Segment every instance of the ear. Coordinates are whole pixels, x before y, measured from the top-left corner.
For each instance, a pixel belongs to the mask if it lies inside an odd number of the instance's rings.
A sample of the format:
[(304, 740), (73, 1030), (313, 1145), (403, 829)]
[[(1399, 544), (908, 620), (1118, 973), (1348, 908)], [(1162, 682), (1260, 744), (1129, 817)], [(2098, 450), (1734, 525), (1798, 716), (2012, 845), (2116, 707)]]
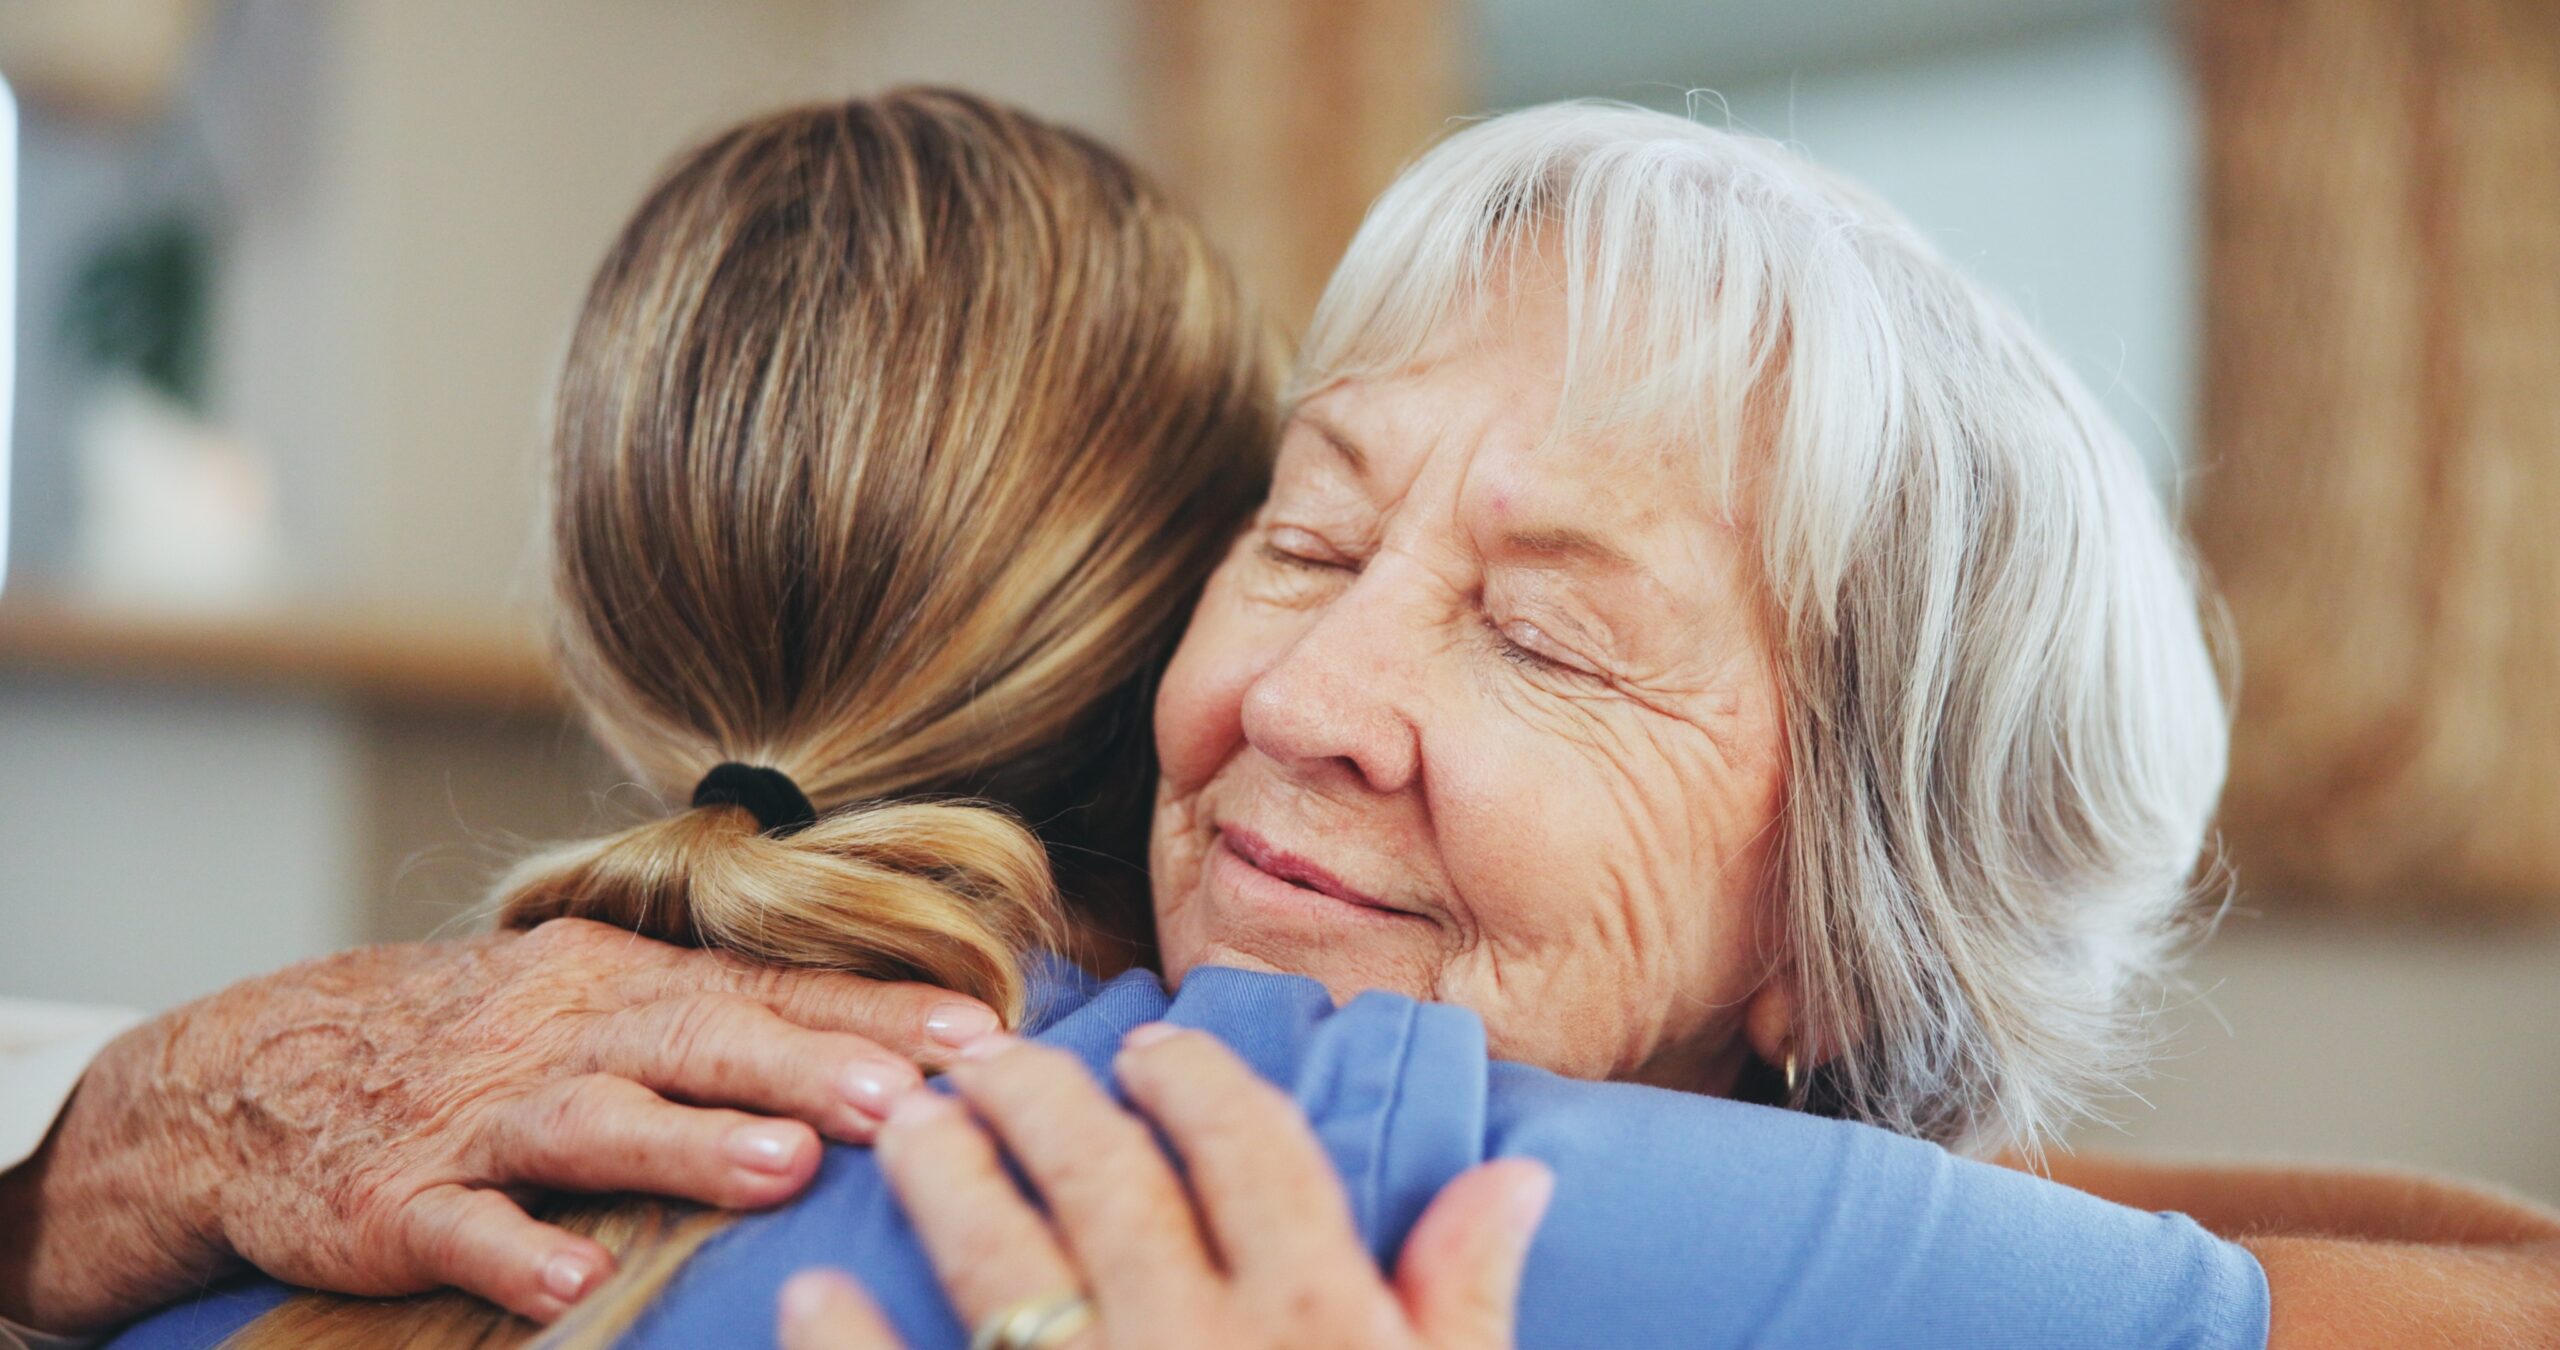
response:
[(1791, 976), (1783, 972), (1773, 972), (1748, 999), (1744, 1012), (1744, 1034), (1755, 1056), (1772, 1068), (1781, 1067), (1791, 1048), (1802, 1066), (1808, 1067), (1819, 1060), (1813, 1045), (1798, 1042), (1798, 1007)]

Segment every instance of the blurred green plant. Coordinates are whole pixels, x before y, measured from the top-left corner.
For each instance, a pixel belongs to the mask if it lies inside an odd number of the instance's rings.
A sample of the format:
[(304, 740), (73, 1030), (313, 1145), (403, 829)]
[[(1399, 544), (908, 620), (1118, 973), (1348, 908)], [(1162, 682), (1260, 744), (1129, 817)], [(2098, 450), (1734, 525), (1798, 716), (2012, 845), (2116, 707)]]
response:
[(89, 258), (74, 280), (62, 316), (63, 339), (96, 373), (128, 375), (192, 411), (203, 411), (208, 335), (211, 247), (202, 228), (180, 216), (154, 219), (108, 242)]

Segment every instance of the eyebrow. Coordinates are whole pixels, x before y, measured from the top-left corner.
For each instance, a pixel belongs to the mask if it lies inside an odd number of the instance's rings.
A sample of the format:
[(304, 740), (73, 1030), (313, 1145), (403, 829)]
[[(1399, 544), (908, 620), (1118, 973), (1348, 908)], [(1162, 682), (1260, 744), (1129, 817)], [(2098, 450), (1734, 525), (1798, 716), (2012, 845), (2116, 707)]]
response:
[(1499, 544), (1505, 552), (1596, 564), (1609, 570), (1639, 572), (1643, 570), (1627, 552), (1591, 533), (1570, 527), (1526, 528), (1509, 531), (1500, 536)]
[[(1503, 552), (1595, 565), (1606, 570), (1650, 575), (1629, 553), (1592, 533), (1573, 527), (1528, 527), (1505, 532), (1498, 541)], [(1347, 432), (1320, 414), (1302, 409), (1289, 418), (1292, 425), (1303, 425), (1340, 456), (1356, 475), (1366, 478), (1370, 466), (1366, 454)]]
[(1365, 479), (1369, 472), (1369, 461), (1364, 451), (1340, 427), (1318, 414), (1302, 410), (1292, 416), (1291, 423), (1307, 427), (1337, 453), (1354, 473)]

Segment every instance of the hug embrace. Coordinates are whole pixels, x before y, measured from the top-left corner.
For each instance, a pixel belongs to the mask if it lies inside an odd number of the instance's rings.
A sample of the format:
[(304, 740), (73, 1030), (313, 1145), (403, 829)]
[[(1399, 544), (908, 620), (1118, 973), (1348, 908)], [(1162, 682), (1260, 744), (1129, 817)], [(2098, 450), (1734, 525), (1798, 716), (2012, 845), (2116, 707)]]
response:
[(1076, 133), (965, 93), (913, 89), (756, 118), (679, 157), (622, 230), (586, 295), (552, 409), (551, 536), (561, 665), (596, 736), (671, 809), (618, 834), (527, 858), (498, 887), (495, 935), (320, 962), (136, 1030), (101, 1058), (34, 1169), (10, 1181), (0, 1313), (129, 1345), (1131, 1346), (2178, 1345), (2529, 1339), (2560, 1324), (2560, 1220), (2449, 1181), (2076, 1160), (2041, 1147), (2142, 1068), (2161, 991), (2213, 912), (2206, 855), (2229, 726), (2199, 583), (2133, 449), (2036, 333), (1879, 201), (1772, 142), (1615, 105), (1552, 104), (1464, 125), (1416, 160), (1371, 210), (1293, 355), (1284, 355), (1198, 228), (1115, 153)]

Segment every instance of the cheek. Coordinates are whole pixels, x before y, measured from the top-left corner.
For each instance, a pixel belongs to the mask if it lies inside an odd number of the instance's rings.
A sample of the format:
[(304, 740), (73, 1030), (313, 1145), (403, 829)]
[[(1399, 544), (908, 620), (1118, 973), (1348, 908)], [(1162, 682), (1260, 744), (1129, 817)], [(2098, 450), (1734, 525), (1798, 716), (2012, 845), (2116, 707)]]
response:
[(1627, 979), (1693, 940), (1700, 880), (1714, 871), (1708, 824), (1681, 802), (1690, 786), (1673, 758), (1657, 746), (1581, 727), (1568, 736), (1534, 729), (1516, 738), (1482, 737), (1470, 755), (1464, 800), (1439, 813), (1453, 865), (1465, 865), (1460, 891), (1479, 897), (1474, 916), (1489, 946), (1534, 957), (1543, 969), (1607, 959)]
[(1521, 725), (1512, 736), (1478, 734), (1439, 780), (1452, 794), (1435, 805), (1444, 852), (1476, 937), (1448, 995), (1479, 1006), (1506, 1054), (1590, 1077), (1626, 1076), (1660, 1055), (1723, 1037), (1731, 1009), (1754, 982), (1765, 839), (1779, 802), (1776, 771), (1768, 760), (1731, 761), (1693, 727)]
[(1257, 676), (1268, 664), (1251, 626), (1232, 597), (1232, 588), (1222, 570), (1207, 589), (1161, 682), (1155, 705), (1154, 729), (1164, 793), (1171, 796), (1196, 792), (1242, 747), (1242, 701)]

